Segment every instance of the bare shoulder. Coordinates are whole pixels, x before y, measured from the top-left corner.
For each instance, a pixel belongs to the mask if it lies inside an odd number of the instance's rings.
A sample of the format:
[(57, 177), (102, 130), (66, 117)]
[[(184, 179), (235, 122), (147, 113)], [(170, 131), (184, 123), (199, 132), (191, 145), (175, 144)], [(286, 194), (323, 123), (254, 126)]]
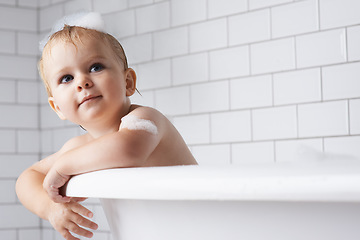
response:
[(153, 108), (136, 105), (132, 105), (132, 106), (128, 115), (126, 116), (135, 116), (141, 119), (148, 120), (154, 123), (158, 129), (160, 133), (164, 131), (164, 128), (166, 128), (168, 121), (166, 117), (161, 113), (157, 110)]
[(164, 117), (162, 113), (155, 109), (154, 108), (137, 105), (132, 105), (130, 111), (128, 115), (135, 115), (139, 117), (144, 119), (157, 121), (158, 120), (162, 120)]
[(91, 136), (87, 133), (86, 134), (74, 137), (67, 141), (59, 151), (61, 153), (63, 153), (69, 151), (73, 149), (81, 146), (91, 141), (92, 140)]

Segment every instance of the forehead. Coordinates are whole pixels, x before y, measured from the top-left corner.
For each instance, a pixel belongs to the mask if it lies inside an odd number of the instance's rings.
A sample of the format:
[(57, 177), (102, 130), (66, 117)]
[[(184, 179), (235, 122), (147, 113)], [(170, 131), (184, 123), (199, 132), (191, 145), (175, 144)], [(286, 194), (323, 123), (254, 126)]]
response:
[(74, 54), (89, 55), (95, 54), (107, 56), (113, 56), (114, 54), (109, 44), (105, 41), (101, 41), (100, 39), (92, 38), (83, 38), (85, 39), (80, 39), (76, 41), (60, 39), (54, 40), (49, 44), (48, 48), (44, 50), (43, 55), (44, 61), (46, 58), (48, 59), (56, 56), (53, 56), (59, 53), (66, 52), (68, 53), (71, 52)]

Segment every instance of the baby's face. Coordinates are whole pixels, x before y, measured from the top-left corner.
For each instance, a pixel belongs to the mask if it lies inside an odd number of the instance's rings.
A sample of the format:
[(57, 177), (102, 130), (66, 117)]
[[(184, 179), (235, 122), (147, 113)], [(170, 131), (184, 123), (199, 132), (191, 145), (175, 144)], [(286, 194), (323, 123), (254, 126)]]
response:
[(72, 43), (60, 41), (53, 43), (50, 53), (43, 57), (44, 65), (44, 73), (52, 92), (52, 97), (49, 97), (49, 103), (61, 119), (67, 119), (77, 124), (84, 125), (89, 121), (94, 121), (98, 119), (102, 119), (104, 116), (109, 117), (120, 112), (125, 108), (129, 101), (127, 97), (126, 82), (126, 72), (123, 66), (117, 59), (110, 47), (96, 39), (85, 39), (76, 46)]

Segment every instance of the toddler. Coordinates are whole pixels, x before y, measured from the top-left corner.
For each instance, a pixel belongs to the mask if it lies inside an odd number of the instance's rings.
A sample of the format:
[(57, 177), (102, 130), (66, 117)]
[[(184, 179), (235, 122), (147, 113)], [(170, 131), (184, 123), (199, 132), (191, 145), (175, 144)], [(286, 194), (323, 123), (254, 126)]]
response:
[(93, 237), (91, 230), (96, 230), (98, 225), (89, 219), (94, 214), (79, 203), (82, 199), (66, 197), (60, 194), (59, 189), (68, 181), (71, 176), (92, 171), (110, 168), (185, 165), (197, 164), (194, 158), (180, 135), (168, 119), (155, 109), (131, 104), (129, 97), (136, 92), (136, 75), (133, 69), (128, 67), (126, 57), (121, 44), (112, 36), (104, 32), (100, 15), (95, 13), (88, 13), (81, 16), (76, 16), (74, 25), (68, 22), (50, 36), (44, 46), (39, 64), (39, 70), (48, 94), (48, 101), (51, 107), (62, 121), (66, 119), (83, 127), (88, 133), (71, 139), (57, 152), (36, 163), (23, 172), (17, 180), (16, 189), (18, 197), (24, 206), (42, 218), (48, 220), (57, 231), (61, 233), (64, 238), (70, 240), (78, 239), (72, 233), (82, 236)]

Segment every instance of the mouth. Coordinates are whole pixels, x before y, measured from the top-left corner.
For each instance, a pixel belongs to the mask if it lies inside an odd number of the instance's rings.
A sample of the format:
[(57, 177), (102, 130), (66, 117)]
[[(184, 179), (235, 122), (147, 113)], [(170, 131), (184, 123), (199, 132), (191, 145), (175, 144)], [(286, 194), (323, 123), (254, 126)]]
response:
[(101, 95), (97, 96), (90, 95), (85, 97), (84, 97), (78, 106), (80, 106), (85, 103), (89, 102), (102, 97)]

